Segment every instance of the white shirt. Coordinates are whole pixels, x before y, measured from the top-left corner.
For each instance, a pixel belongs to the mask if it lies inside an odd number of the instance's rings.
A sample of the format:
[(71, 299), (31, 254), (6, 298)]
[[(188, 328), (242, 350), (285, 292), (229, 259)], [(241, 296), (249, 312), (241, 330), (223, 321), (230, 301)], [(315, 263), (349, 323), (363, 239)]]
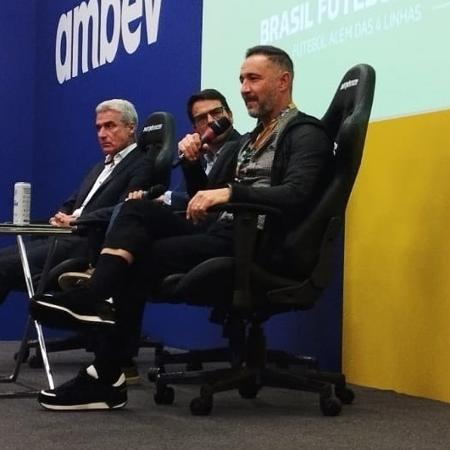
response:
[(100, 173), (80, 207), (73, 211), (72, 215), (77, 219), (81, 214), (86, 205), (87, 205), (96, 192), (107, 178), (111, 175), (113, 171), (127, 155), (137, 147), (137, 143), (133, 143), (114, 155), (111, 163), (111, 158), (109, 154), (105, 159), (105, 166), (101, 173)]

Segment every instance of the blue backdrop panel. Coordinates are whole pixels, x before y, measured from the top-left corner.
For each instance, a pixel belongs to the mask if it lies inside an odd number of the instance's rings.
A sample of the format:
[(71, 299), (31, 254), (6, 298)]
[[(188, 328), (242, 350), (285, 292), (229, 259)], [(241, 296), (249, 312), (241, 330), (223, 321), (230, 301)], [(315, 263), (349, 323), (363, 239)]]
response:
[[(178, 134), (186, 132), (189, 126), (185, 111), (185, 103), (188, 96), (200, 87), (200, 79), (201, 0), (162, 0), (156, 41), (148, 46), (146, 34), (145, 5), (156, 1), (142, 0), (142, 16), (130, 23), (130, 30), (135, 31), (140, 27), (140, 44), (134, 53), (128, 54), (121, 39), (113, 62), (92, 69), (91, 57), (88, 62), (89, 70), (84, 74), (78, 66), (78, 75), (60, 84), (56, 76), (55, 57), (57, 30), (61, 15), (69, 13), (80, 4), (79, 0), (40, 2), (37, 15), (39, 45), (37, 59), (37, 94), (34, 173), (33, 181), (36, 186), (33, 197), (33, 210), (36, 215), (44, 215), (54, 210), (59, 204), (75, 187), (85, 172), (100, 156), (94, 128), (94, 108), (97, 103), (107, 98), (127, 98), (135, 104), (142, 122), (149, 113), (158, 110), (166, 110), (175, 114)], [(113, 13), (113, 9), (109, 7), (108, 22), (108, 38), (112, 39), (112, 31), (118, 22)], [(97, 0), (100, 16), (102, 5), (115, 2)], [(92, 47), (92, 38), (89, 42), (88, 56)], [(91, 37), (93, 28), (91, 23), (89, 30)], [(64, 54), (64, 41), (61, 47)]]
[(32, 181), (32, 162), (34, 118), (34, 98), (36, 23), (35, 18), (36, 2), (30, 2), (26, 0), (17, 0), (13, 2), (2, 2), (0, 18), (0, 28), (2, 34), (0, 38), (0, 99), (2, 106), (0, 116), (0, 134), (2, 138), (0, 149), (0, 221), (12, 220), (13, 183), (20, 180)]
[[(7, 221), (12, 220), (13, 199), (13, 186), (16, 181), (32, 181), (32, 165), (35, 97), (34, 90), (36, 52), (35, 48), (36, 38), (36, 22), (35, 17), (36, 3), (28, 0), (16, 0), (12, 2), (2, 2), (0, 18), (0, 29), (2, 33), (0, 40), (0, 100), (2, 105), (0, 116), (0, 134), (2, 138), (0, 149), (0, 221)], [(9, 300), (0, 310), (0, 337), (4, 339), (19, 336), (26, 320), (25, 309), (25, 302), (16, 296)], [(15, 244), (15, 239), (0, 237), (0, 245)]]
[[(9, 220), (12, 215), (12, 186), (16, 180), (32, 181), (32, 217), (47, 218), (76, 187), (89, 167), (101, 157), (94, 126), (96, 104), (107, 98), (127, 98), (135, 104), (142, 123), (148, 114), (157, 110), (167, 110), (175, 115), (178, 135), (183, 135), (191, 128), (186, 113), (185, 103), (188, 97), (200, 88), (200, 57), (202, 2), (198, 0), (161, 0), (156, 41), (148, 45), (147, 34), (146, 5), (159, 3), (154, 0), (125, 1), (121, 0), (91, 0), (85, 3), (80, 0), (42, 0), (35, 2), (16, 0), (2, 5), (0, 51), (0, 96), (3, 104), (0, 123), (1, 134), (4, 138), (0, 151), (1, 175), (0, 179), (1, 211), (0, 220)], [(137, 48), (132, 54), (125, 51), (121, 32), (116, 55), (112, 62), (93, 68), (91, 58), (85, 73), (78, 66), (78, 75), (62, 83), (58, 81), (55, 60), (58, 26), (62, 17), (74, 16), (74, 9), (83, 4), (96, 4), (101, 21), (101, 8), (105, 5), (142, 4), (141, 16), (130, 22), (129, 28), (132, 33), (140, 29), (141, 38)], [(26, 306), (20, 295), (11, 295), (0, 311), (0, 339), (13, 339), (21, 337)], [(108, 40), (112, 40), (115, 27), (122, 26), (123, 10), (110, 6), (107, 16)], [(67, 49), (67, 38), (72, 39), (67, 27), (61, 45), (60, 59), (64, 60)], [(91, 20), (88, 35), (88, 55), (91, 51), (94, 27)], [(80, 56), (83, 43), (80, 30)]]

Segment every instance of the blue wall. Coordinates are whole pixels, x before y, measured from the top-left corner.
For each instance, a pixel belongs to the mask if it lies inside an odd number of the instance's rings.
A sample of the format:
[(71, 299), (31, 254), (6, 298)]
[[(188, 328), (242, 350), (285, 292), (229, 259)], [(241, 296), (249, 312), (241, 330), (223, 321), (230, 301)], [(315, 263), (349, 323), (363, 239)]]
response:
[[(37, 107), (36, 115), (35, 170), (34, 183), (40, 188), (34, 192), (33, 205), (36, 214), (41, 215), (55, 209), (61, 200), (73, 190), (84, 173), (100, 156), (94, 129), (94, 106), (106, 98), (127, 98), (135, 104), (142, 123), (149, 113), (158, 110), (166, 110), (175, 114), (178, 134), (185, 133), (190, 126), (185, 112), (185, 101), (200, 85), (201, 0), (162, 1), (157, 39), (155, 43), (147, 46), (145, 20), (140, 18), (130, 24), (133, 30), (141, 25), (141, 42), (135, 53), (128, 55), (121, 42), (114, 61), (82, 74), (80, 68), (77, 76), (61, 84), (57, 81), (55, 66), (55, 52), (57, 25), (60, 16), (80, 4), (80, 0), (50, 1), (40, 1), (37, 13), (39, 47), (37, 53), (36, 78), (38, 82), (36, 87)], [(52, 178), (47, 177), (51, 168), (60, 169), (52, 171)], [(110, 10), (109, 23), (113, 23), (112, 15)]]
[[(155, 43), (147, 45), (145, 19), (139, 18), (129, 24), (132, 32), (141, 27), (141, 43), (134, 53), (128, 54), (120, 41), (114, 61), (83, 73), (78, 69), (78, 76), (60, 84), (56, 76), (55, 61), (56, 36), (60, 17), (81, 4), (81, 0), (38, 1), (16, 0), (2, 3), (0, 51), (0, 97), (2, 104), (0, 131), (3, 139), (0, 151), (0, 164), (2, 175), (0, 179), (0, 220), (10, 220), (12, 213), (12, 187), (15, 181), (24, 180), (33, 182), (32, 211), (33, 217), (47, 217), (74, 190), (83, 174), (101, 155), (96, 139), (94, 127), (94, 107), (102, 100), (115, 97), (127, 98), (135, 104), (142, 122), (149, 113), (158, 110), (167, 110), (175, 114), (178, 136), (182, 135), (191, 128), (185, 110), (185, 102), (189, 95), (200, 87), (201, 27), (202, 1), (198, 0), (162, 1), (157, 39)], [(113, 22), (112, 9), (108, 16), (109, 29)], [(99, 6), (104, 2), (96, 0)], [(150, 0), (142, 0), (145, 5)]]
[(0, 149), (0, 220), (12, 220), (13, 183), (19, 180), (32, 181), (32, 167), (35, 91), (36, 36), (35, 3), (27, 0), (16, 0), (12, 2), (3, 2), (1, 7), (0, 22), (1, 35), (0, 40), (0, 99), (1, 103), (0, 124), (0, 135), (2, 139)]
[[(13, 192), (13, 186), (16, 181), (32, 181), (33, 171), (32, 163), (34, 147), (36, 55), (36, 2), (27, 0), (16, 0), (12, 2), (2, 2), (0, 18), (0, 29), (2, 33), (0, 40), (0, 100), (2, 105), (0, 115), (0, 134), (2, 138), (0, 149), (0, 221), (12, 220)], [(0, 332), (2, 338), (15, 338), (20, 336), (25, 323), (26, 315), (26, 305), (21, 295), (11, 295), (7, 302), (0, 310)], [(15, 242), (12, 238), (0, 237), (0, 245)]]

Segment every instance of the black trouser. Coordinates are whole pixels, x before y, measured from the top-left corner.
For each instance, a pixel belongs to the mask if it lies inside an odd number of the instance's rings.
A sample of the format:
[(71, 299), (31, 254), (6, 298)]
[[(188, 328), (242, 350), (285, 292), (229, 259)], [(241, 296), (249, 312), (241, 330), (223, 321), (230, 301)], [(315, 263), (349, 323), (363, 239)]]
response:
[(185, 272), (211, 257), (231, 255), (231, 230), (229, 225), (214, 222), (208, 227), (195, 227), (183, 217), (175, 214), (169, 209), (146, 200), (126, 201), (106, 238), (104, 247), (125, 249), (131, 253), (135, 259), (114, 300), (116, 312), (116, 326), (111, 330), (103, 333), (100, 337), (99, 347), (96, 351), (96, 367), (120, 367), (127, 356), (139, 334), (145, 302), (149, 299), (151, 291), (156, 291), (161, 280), (169, 274)]

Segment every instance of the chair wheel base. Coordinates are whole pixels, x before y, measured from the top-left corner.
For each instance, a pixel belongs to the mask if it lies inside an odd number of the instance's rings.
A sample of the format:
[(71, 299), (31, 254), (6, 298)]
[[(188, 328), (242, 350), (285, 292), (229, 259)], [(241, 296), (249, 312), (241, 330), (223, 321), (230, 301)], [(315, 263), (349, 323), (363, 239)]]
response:
[(157, 389), (156, 393), (154, 395), (154, 402), (157, 404), (162, 404), (166, 405), (173, 404), (175, 397), (175, 392), (173, 388), (168, 386), (161, 386), (163, 387), (158, 386)]
[(350, 389), (346, 387), (336, 387), (335, 389), (335, 393), (336, 395), (342, 403), (347, 405), (352, 404), (355, 398), (355, 396), (354, 392)]
[(157, 367), (152, 367), (148, 369), (147, 376), (148, 380), (152, 383), (156, 382), (159, 374), (161, 373), (161, 370)]
[(341, 400), (337, 396), (333, 395), (322, 395), (320, 398), (320, 408), (324, 416), (336, 416), (340, 414), (342, 407)]
[(41, 356), (39, 355), (33, 355), (29, 357), (28, 362), (28, 366), (31, 368), (42, 368), (43, 366), (43, 361)]
[(210, 414), (212, 410), (213, 404), (213, 402), (212, 397), (197, 397), (192, 400), (190, 404), (190, 410), (192, 415), (201, 416), (205, 416)]
[(239, 386), (238, 390), (241, 397), (241, 398), (246, 399), (252, 399), (256, 398), (260, 388), (254, 383), (246, 383)]

